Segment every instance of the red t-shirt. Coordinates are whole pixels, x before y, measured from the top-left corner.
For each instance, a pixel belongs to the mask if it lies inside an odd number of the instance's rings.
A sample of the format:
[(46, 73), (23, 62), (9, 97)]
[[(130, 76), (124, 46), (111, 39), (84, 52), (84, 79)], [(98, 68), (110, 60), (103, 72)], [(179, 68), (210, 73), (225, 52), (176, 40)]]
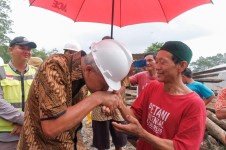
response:
[(138, 85), (138, 95), (149, 83), (157, 78), (156, 76), (150, 76), (148, 72), (149, 71), (145, 71), (141, 72), (129, 77), (129, 78), (131, 85)]
[[(131, 108), (144, 129), (150, 133), (161, 138), (173, 140), (175, 150), (199, 150), (201, 142), (202, 142), (205, 130), (206, 114), (205, 104), (199, 96), (194, 92), (184, 95), (171, 95), (165, 92), (163, 88), (164, 84), (157, 81), (153, 81), (152, 84), (148, 85), (140, 94), (133, 104)], [(139, 139), (137, 146), (137, 150), (154, 150), (151, 144), (149, 144)]]

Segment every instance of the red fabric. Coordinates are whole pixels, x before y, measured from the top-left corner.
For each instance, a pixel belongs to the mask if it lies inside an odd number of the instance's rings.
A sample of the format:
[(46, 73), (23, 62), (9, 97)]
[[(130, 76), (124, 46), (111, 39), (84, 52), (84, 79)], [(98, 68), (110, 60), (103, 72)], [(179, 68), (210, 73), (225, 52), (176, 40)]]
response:
[(148, 72), (146, 71), (142, 71), (144, 72), (141, 72), (129, 77), (129, 78), (131, 85), (138, 85), (138, 95), (149, 83), (157, 78), (156, 76), (150, 76)]
[(226, 108), (226, 88), (223, 89), (219, 91), (215, 105), (215, 110), (221, 110), (222, 108)]
[[(205, 128), (206, 114), (205, 105), (201, 98), (194, 92), (190, 93), (186, 95), (170, 95), (164, 91), (163, 87), (163, 83), (159, 83), (158, 81), (153, 81), (152, 84), (148, 85), (140, 94), (133, 104), (131, 108), (145, 130), (152, 134), (161, 138), (173, 140), (174, 146), (176, 150), (200, 150), (200, 145), (203, 139)], [(137, 150), (154, 150), (153, 146), (139, 139), (137, 146)]]
[[(177, 16), (188, 10), (200, 5), (210, 3), (211, 0), (155, 0), (114, 0), (114, 25), (121, 27), (134, 24), (152, 22), (168, 22)], [(59, 0), (29, 0), (30, 4), (31, 5), (47, 9), (57, 13), (61, 14), (70, 18), (76, 22), (93, 22), (111, 24), (112, 12), (112, 0), (63, 0), (65, 1)]]

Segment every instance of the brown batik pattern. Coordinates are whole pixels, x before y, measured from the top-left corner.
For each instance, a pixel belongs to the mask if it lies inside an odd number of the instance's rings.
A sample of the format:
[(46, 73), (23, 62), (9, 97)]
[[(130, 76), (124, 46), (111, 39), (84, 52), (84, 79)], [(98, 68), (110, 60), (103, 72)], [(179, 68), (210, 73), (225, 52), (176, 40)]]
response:
[[(82, 74), (80, 62), (81, 53), (78, 53), (72, 57), (72, 55), (64, 55), (60, 54), (54, 55), (49, 58), (40, 66), (39, 71), (33, 81), (26, 103), (25, 119), (22, 132), (20, 138), (18, 149), (23, 150), (52, 150), (73, 149), (74, 145), (73, 140), (75, 128), (62, 133), (53, 139), (46, 137), (42, 131), (41, 124), (41, 120), (45, 120), (57, 118), (65, 113), (67, 108), (72, 105), (72, 80), (78, 80), (82, 78)], [(71, 74), (70, 65), (73, 69)], [(72, 58), (74, 62), (71, 66)]]

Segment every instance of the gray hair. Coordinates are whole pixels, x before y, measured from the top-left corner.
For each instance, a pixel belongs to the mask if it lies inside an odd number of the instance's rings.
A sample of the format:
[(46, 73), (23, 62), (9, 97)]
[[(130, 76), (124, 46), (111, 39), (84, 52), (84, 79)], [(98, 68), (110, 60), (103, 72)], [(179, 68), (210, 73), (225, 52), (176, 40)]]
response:
[(85, 65), (91, 65), (94, 70), (96, 74), (101, 74), (101, 73), (95, 62), (93, 58), (92, 53), (88, 53), (90, 54), (87, 54), (84, 60)]

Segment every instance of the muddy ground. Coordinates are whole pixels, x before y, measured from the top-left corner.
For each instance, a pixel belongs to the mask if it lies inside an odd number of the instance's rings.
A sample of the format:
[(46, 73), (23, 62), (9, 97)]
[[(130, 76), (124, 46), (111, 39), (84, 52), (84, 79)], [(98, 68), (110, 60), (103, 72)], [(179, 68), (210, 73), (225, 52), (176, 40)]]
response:
[[(87, 125), (86, 122), (86, 117), (83, 121), (83, 127), (82, 131), (83, 135), (83, 140), (85, 145), (87, 149), (88, 150), (96, 150), (96, 149), (92, 147), (92, 137), (93, 139), (92, 125), (90, 124)], [(132, 146), (128, 141), (127, 144), (124, 148), (123, 146), (123, 150), (135, 150), (136, 148)], [(114, 150), (115, 148), (114, 149), (114, 145), (111, 141), (111, 146), (110, 150)]]

